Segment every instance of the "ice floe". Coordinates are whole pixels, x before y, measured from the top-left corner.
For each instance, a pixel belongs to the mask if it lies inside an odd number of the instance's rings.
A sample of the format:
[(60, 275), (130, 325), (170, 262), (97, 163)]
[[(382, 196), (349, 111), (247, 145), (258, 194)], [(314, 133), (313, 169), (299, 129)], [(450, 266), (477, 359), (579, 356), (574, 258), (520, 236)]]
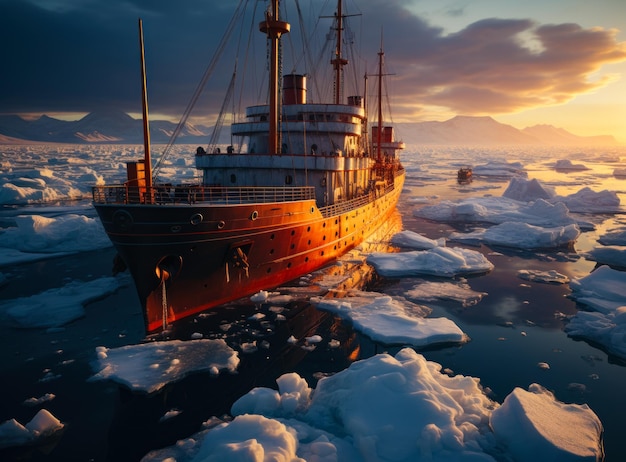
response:
[[(561, 461), (574, 460), (601, 460), (603, 456), (602, 446), (598, 443), (604, 430), (599, 418), (585, 405), (559, 403), (552, 393), (537, 384), (532, 384), (527, 391), (516, 387), (505, 399), (502, 405), (491, 413), (490, 423), (496, 439), (506, 447), (513, 460), (526, 461), (557, 460)], [(520, 439), (520, 433), (526, 435)]]
[(395, 355), (381, 354), (354, 363), (348, 368), (331, 376), (322, 378), (313, 390), (298, 374), (289, 373), (277, 378), (278, 389), (255, 388), (234, 403), (231, 409), (232, 419), (208, 419), (205, 429), (172, 446), (150, 452), (142, 461), (147, 462), (173, 460), (180, 462), (218, 460), (290, 460), (360, 462), (367, 460), (405, 462), (420, 460), (446, 461), (455, 460), (487, 461), (504, 460), (532, 461), (537, 460), (600, 460), (602, 456), (602, 426), (598, 418), (587, 405), (563, 404), (539, 385), (531, 384), (528, 391), (516, 387), (499, 405), (488, 397), (478, 379), (469, 376), (445, 374), (438, 363), (429, 361), (411, 349), (405, 347)]
[(399, 247), (409, 248), (419, 250), (424, 250), (431, 249), (435, 247), (441, 247), (445, 246), (445, 238), (441, 238), (437, 240), (434, 240), (421, 235), (413, 231), (405, 230), (395, 234), (391, 239), (391, 243)]
[(589, 168), (582, 164), (577, 164), (568, 159), (560, 159), (556, 161), (554, 166), (555, 170), (572, 171), (580, 171), (589, 170)]
[(571, 317), (565, 327), (567, 334), (573, 337), (582, 338), (603, 346), (608, 352), (626, 360), (626, 273), (612, 269), (607, 266), (601, 266), (587, 276), (571, 281), (572, 297), (592, 311), (579, 311)]
[(604, 190), (597, 192), (588, 187), (585, 187), (577, 192), (567, 196), (556, 196), (551, 200), (554, 202), (561, 202), (565, 204), (570, 212), (587, 213), (613, 213), (621, 211), (620, 200), (615, 191)]
[(49, 328), (62, 326), (85, 315), (84, 306), (90, 302), (104, 297), (118, 290), (121, 286), (130, 284), (130, 278), (128, 274), (111, 277), (103, 277), (88, 281), (72, 281), (59, 288), (55, 288), (33, 295), (5, 301), (0, 304), (0, 312), (4, 312), (12, 324), (21, 328)]
[(435, 247), (429, 250), (391, 253), (374, 252), (367, 257), (367, 263), (373, 266), (380, 275), (388, 277), (400, 277), (426, 275), (445, 277), (452, 277), (460, 275), (483, 274), (492, 270), (495, 266), (481, 253), (470, 249), (445, 247)]
[(449, 240), (470, 244), (477, 242), (483, 242), (490, 245), (519, 248), (524, 249), (541, 249), (556, 248), (566, 246), (571, 246), (578, 238), (581, 232), (577, 224), (571, 224), (566, 226), (552, 227), (541, 227), (532, 225), (525, 223), (509, 222), (505, 222), (486, 229), (480, 229), (467, 233), (451, 233), (448, 237)]
[(569, 277), (554, 270), (547, 270), (549, 271), (539, 270), (525, 269), (518, 271), (518, 276), (522, 279), (527, 280), (533, 282), (548, 283), (561, 284), (566, 284), (570, 282), (570, 278)]
[(403, 345), (422, 346), (440, 343), (464, 343), (469, 339), (454, 322), (447, 318), (426, 318), (431, 311), (428, 307), (416, 305), (404, 299), (376, 293), (355, 291), (342, 298), (316, 298), (311, 301), (320, 309), (329, 311), (351, 322), (356, 330), (360, 331), (374, 340), (389, 345)]
[(602, 247), (597, 247), (587, 252), (583, 253), (584, 257), (595, 262), (616, 267), (626, 268), (626, 246), (604, 246)]
[(416, 216), (436, 221), (499, 224), (507, 222), (515, 222), (544, 227), (566, 226), (572, 224), (578, 224), (581, 229), (587, 230), (594, 229), (594, 225), (580, 218), (573, 217), (569, 212), (590, 213), (614, 213), (622, 210), (619, 198), (615, 192), (606, 190), (597, 192), (585, 187), (573, 194), (566, 196), (555, 195), (553, 189), (543, 185), (535, 179), (529, 180), (518, 177), (513, 177), (502, 197), (474, 197), (456, 201), (444, 200), (434, 205), (425, 206), (413, 212)]
[(473, 306), (480, 302), (487, 293), (472, 290), (465, 280), (454, 282), (439, 282), (422, 280), (418, 280), (416, 285), (411, 289), (404, 292), (405, 296), (412, 301), (421, 302), (430, 302), (440, 300), (452, 300), (460, 303), (464, 307)]
[(603, 265), (598, 268), (587, 276), (578, 279), (574, 279), (569, 283), (572, 290), (571, 296), (579, 303), (585, 305), (591, 309), (604, 313), (608, 313), (613, 311), (626, 303), (626, 272), (614, 270), (607, 266)]
[(29, 422), (24, 425), (14, 419), (8, 420), (0, 424), (0, 449), (8, 447), (24, 445), (32, 445), (42, 441), (60, 431), (64, 428), (64, 424), (59, 421), (54, 415), (45, 409), (40, 409)]
[(598, 238), (598, 242), (604, 245), (617, 245), (626, 246), (626, 226), (621, 227), (609, 230), (602, 235)]
[(566, 206), (562, 203), (553, 204), (542, 199), (528, 203), (504, 197), (477, 197), (454, 201), (444, 200), (435, 205), (424, 207), (414, 211), (414, 215), (436, 221), (450, 222), (484, 223), (497, 224), (508, 222), (515, 222), (547, 227), (562, 226), (579, 223), (576, 219), (571, 216)]
[(527, 176), (527, 174), (522, 163), (520, 162), (510, 162), (493, 160), (483, 164), (477, 165), (473, 167), (473, 174), (489, 177), (504, 177)]
[(95, 374), (89, 380), (102, 380), (109, 379), (122, 384), (132, 390), (150, 393), (157, 391), (169, 383), (180, 380), (192, 372), (204, 371), (215, 372), (222, 370), (234, 372), (238, 366), (239, 360), (237, 352), (228, 346), (223, 339), (201, 339), (197, 340), (185, 341), (176, 340), (126, 346), (115, 348), (97, 347), (97, 359), (94, 364)]
[(0, 266), (5, 266), (75, 253), (112, 247), (112, 245), (99, 220), (82, 215), (71, 213), (55, 217), (48, 217), (40, 215), (21, 215), (14, 218), (15, 226), (4, 228), (0, 234)]

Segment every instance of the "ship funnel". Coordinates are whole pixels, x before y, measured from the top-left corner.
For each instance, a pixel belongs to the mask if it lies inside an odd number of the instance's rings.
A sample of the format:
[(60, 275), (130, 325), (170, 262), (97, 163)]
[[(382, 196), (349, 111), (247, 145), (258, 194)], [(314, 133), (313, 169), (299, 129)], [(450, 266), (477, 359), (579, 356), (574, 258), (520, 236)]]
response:
[(306, 104), (306, 76), (297, 74), (288, 74), (283, 77), (283, 105), (302, 104)]

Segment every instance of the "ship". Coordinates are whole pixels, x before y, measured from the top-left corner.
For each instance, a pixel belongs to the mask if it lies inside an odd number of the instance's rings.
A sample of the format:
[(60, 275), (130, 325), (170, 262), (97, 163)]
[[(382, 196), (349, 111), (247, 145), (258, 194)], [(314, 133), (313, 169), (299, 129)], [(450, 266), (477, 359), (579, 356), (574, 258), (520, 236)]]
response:
[(142, 23), (139, 19), (144, 137), (144, 158), (127, 163), (126, 180), (121, 184), (99, 185), (92, 188), (93, 205), (117, 253), (116, 264), (131, 273), (142, 307), (146, 332), (151, 334), (163, 331), (177, 321), (264, 290), (270, 290), (330, 264), (363, 242), (393, 215), (404, 184), (405, 171), (399, 156), (405, 144), (395, 138), (393, 126), (383, 119), (383, 80), (385, 75), (382, 39), (375, 72), (377, 103), (371, 123), (366, 108), (367, 74), (364, 79), (364, 94), (344, 97), (341, 85), (347, 59), (343, 56), (341, 35), (345, 27), (341, 0), (332, 18), (336, 37), (329, 68), (334, 75), (334, 92), (327, 102), (307, 102), (307, 73), (281, 74), (280, 39), (291, 31), (291, 25), (282, 19), (278, 0), (271, 0), (263, 17), (256, 23), (268, 46), (268, 72), (267, 97), (263, 104), (247, 106), (244, 117), (231, 124), (231, 138), (244, 141), (223, 148), (199, 148), (192, 152), (200, 181), (192, 183), (159, 183), (153, 174), (154, 166), (151, 158)]
[(459, 183), (468, 183), (472, 181), (472, 178), (473, 172), (471, 167), (461, 167), (457, 172), (457, 179)]

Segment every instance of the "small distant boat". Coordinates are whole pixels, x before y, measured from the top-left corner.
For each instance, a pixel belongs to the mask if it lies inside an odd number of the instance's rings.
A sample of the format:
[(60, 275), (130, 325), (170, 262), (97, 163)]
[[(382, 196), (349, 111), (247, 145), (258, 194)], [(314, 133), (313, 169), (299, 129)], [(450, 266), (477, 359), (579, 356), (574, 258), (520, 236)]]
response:
[(471, 181), (473, 173), (472, 168), (468, 167), (463, 167), (458, 170), (457, 174), (457, 178), (459, 182), (467, 182)]
[[(398, 158), (405, 143), (395, 140), (392, 126), (383, 120), (382, 103), (383, 51), (378, 52), (376, 115), (370, 119), (363, 96), (343, 96), (343, 68), (348, 62), (341, 53), (341, 35), (345, 27), (341, 0), (333, 17), (336, 35), (332, 65), (334, 95), (330, 101), (307, 102), (305, 74), (286, 74), (280, 86), (281, 64), (279, 38), (290, 31), (290, 25), (282, 20), (278, 10), (278, 0), (272, 0), (271, 6), (258, 27), (266, 36), (269, 53), (269, 97), (245, 110), (245, 121), (237, 121), (231, 125), (231, 137), (239, 140), (223, 152), (212, 142), (206, 150), (200, 146), (194, 154), (201, 181), (193, 184), (156, 183), (150, 155), (144, 60), (142, 64), (145, 159), (127, 164), (128, 181), (119, 185), (93, 187), (93, 204), (109, 237), (118, 251), (118, 262), (130, 270), (141, 302), (148, 333), (164, 330), (169, 324), (208, 309), (262, 290), (270, 289), (328, 264), (361, 243), (393, 215), (403, 186), (406, 171)], [(140, 20), (140, 43), (143, 57), (143, 38)], [(364, 86), (361, 95), (368, 95)]]

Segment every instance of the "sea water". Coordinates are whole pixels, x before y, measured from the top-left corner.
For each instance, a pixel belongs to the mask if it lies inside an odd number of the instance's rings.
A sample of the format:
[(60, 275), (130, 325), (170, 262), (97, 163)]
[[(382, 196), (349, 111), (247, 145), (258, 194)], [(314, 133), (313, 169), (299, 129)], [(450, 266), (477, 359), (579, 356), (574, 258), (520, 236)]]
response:
[[(261, 307), (249, 301), (226, 306), (185, 322), (169, 333), (170, 338), (188, 339), (198, 331), (206, 338), (221, 338), (224, 324), (230, 324), (229, 341), (240, 345), (255, 341), (260, 348), (243, 355), (237, 375), (223, 374), (217, 378), (197, 373), (152, 395), (131, 392), (117, 383), (91, 380), (96, 347), (104, 345), (110, 348), (146, 341), (137, 297), (129, 280), (114, 293), (87, 305), (84, 316), (58, 329), (19, 329), (0, 311), (0, 377), (3, 387), (0, 422), (12, 418), (27, 423), (34, 411), (23, 400), (48, 393), (56, 396), (44, 406), (67, 425), (62, 434), (41, 446), (15, 449), (4, 453), (6, 457), (34, 460), (138, 460), (151, 449), (170, 445), (193, 434), (207, 418), (228, 414), (232, 402), (255, 386), (275, 387), (275, 378), (286, 372), (298, 372), (314, 389), (317, 379), (344, 369), (352, 362), (383, 352), (396, 353), (402, 346), (377, 344), (358, 332), (348, 323), (315, 308), (302, 299), (284, 306), (285, 323), (260, 323), (249, 320)], [(553, 391), (558, 400), (568, 403), (587, 403), (603, 422), (606, 461), (626, 458), (626, 443), (621, 436), (626, 400), (622, 385), (626, 382), (626, 361), (605, 353), (599, 346), (568, 337), (563, 329), (568, 317), (583, 308), (570, 298), (569, 285), (527, 282), (518, 277), (519, 269), (555, 270), (572, 278), (585, 277), (596, 265), (579, 255), (597, 245), (597, 239), (605, 230), (625, 223), (624, 214), (584, 216), (596, 224), (596, 230), (583, 232), (573, 248), (536, 251), (471, 246), (486, 255), (496, 266), (489, 274), (466, 278), (473, 291), (486, 293), (478, 303), (466, 306), (451, 300), (428, 302), (433, 317), (449, 317), (471, 338), (467, 344), (432, 346), (417, 350), (428, 359), (438, 362), (450, 373), (478, 377), (492, 399), (500, 402), (516, 387), (526, 388), (536, 382)], [(408, 176), (398, 209), (402, 229), (412, 230), (435, 240), (456, 231), (471, 230), (477, 224), (432, 222), (413, 215), (417, 208), (447, 200), (501, 195), (511, 180), (507, 175), (474, 176), (472, 183), (458, 184), (455, 172), (464, 165), (477, 166), (493, 160), (521, 163), (529, 178), (536, 178), (565, 195), (587, 186), (597, 191), (608, 189), (616, 192), (626, 206), (626, 180), (612, 176), (613, 169), (624, 168), (625, 152), (594, 149), (428, 148), (402, 153)], [(0, 300), (7, 301), (61, 286), (69, 281), (110, 276), (114, 251), (109, 248), (1, 268), (9, 282), (0, 289)], [(373, 278), (368, 289), (392, 295), (404, 295), (422, 278)], [(11, 226), (13, 217), (20, 214), (45, 213), (46, 205), (4, 208), (1, 219), (4, 226)], [(316, 349), (290, 348), (288, 340), (294, 334), (300, 337), (317, 334), (324, 340)], [(554, 164), (560, 158), (583, 164), (587, 170), (555, 171)], [(172, 408), (185, 411), (170, 421), (159, 421)], [(303, 278), (293, 284), (304, 289), (311, 279)], [(340, 348), (328, 347), (330, 338), (340, 341)], [(55, 214), (64, 209), (54, 204)]]

